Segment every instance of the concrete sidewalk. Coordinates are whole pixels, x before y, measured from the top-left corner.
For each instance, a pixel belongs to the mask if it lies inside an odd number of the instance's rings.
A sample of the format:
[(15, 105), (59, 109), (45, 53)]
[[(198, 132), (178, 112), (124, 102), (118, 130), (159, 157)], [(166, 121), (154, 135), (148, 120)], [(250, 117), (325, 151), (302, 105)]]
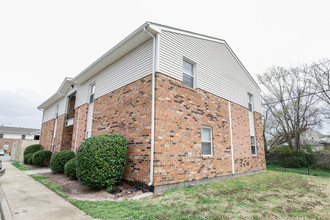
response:
[(10, 164), (3, 164), (3, 167), (7, 169), (5, 175), (0, 178), (0, 198), (2, 213), (4, 220), (17, 219), (28, 220), (38, 219), (42, 220), (46, 219), (49, 220), (53, 219), (59, 220), (66, 219), (70, 220), (92, 219), (92, 218), (64, 199), (40, 183), (34, 180), (34, 179)]

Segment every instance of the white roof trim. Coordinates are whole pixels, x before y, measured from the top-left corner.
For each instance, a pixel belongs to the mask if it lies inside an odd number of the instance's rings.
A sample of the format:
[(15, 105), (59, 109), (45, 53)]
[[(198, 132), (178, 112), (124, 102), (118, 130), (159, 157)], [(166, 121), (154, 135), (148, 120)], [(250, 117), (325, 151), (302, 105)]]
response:
[[(138, 35), (144, 28), (148, 28), (154, 34), (161, 33), (163, 30), (185, 35), (216, 42), (225, 44), (225, 45), (248, 76), (259, 90), (261, 90), (253, 78), (229, 46), (225, 40), (205, 35), (172, 27), (150, 22), (147, 21), (137, 29), (121, 41), (89, 66), (75, 77), (73, 78), (65, 78), (58, 91), (49, 98), (38, 107), (39, 110), (45, 109), (55, 102), (59, 100), (60, 98), (64, 97), (66, 92), (68, 91), (69, 87), (67, 88), (67, 82), (72, 83), (69, 85), (76, 84), (80, 84), (84, 82), (92, 77), (99, 72), (98, 70), (99, 68), (104, 69), (112, 63), (102, 64), (105, 59), (113, 54), (115, 54), (118, 49)], [(146, 39), (152, 38), (146, 34)]]

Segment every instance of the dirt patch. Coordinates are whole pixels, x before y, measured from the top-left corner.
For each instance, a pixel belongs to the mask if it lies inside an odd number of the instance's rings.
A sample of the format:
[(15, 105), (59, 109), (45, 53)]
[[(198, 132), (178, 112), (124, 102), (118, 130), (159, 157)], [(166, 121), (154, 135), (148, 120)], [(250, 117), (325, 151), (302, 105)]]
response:
[(115, 193), (110, 193), (104, 190), (94, 190), (90, 189), (86, 186), (82, 185), (78, 180), (71, 180), (64, 174), (43, 173), (45, 174), (40, 174), (40, 176), (50, 177), (50, 181), (56, 184), (67, 194), (68, 198), (73, 199), (79, 200), (98, 201), (122, 201), (126, 199), (130, 200), (134, 197), (143, 193), (145, 191), (133, 186), (132, 186), (124, 182), (115, 186), (121, 190), (121, 192)]

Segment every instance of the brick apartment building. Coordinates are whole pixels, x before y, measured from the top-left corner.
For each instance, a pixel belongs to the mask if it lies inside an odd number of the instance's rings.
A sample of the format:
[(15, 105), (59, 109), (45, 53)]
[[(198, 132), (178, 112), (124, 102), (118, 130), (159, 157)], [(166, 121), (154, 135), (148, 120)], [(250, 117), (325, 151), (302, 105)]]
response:
[(14, 143), (19, 141), (20, 140), (24, 139), (29, 140), (39, 140), (40, 136), (40, 129), (28, 128), (19, 127), (5, 126), (1, 125), (3, 126), (0, 126), (0, 149), (4, 149), (6, 153), (12, 152), (11, 151)]
[(149, 22), (148, 21), (131, 34), (74, 78), (66, 78), (56, 93), (38, 107), (43, 113), (42, 133), (40, 142), (44, 148), (54, 151), (71, 150), (76, 151), (83, 140), (94, 135), (114, 133), (123, 135), (128, 141), (128, 157), (123, 179), (149, 186), (156, 191), (191, 184), (197, 184), (239, 174), (265, 170), (265, 161), (262, 130), (260, 90), (257, 84), (225, 41), (220, 39)]

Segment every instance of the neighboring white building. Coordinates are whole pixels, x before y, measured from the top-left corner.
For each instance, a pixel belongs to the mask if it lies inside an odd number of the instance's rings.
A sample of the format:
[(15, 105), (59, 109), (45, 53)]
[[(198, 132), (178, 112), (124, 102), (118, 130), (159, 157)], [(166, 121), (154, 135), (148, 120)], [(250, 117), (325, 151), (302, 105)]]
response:
[(3, 149), (7, 152), (11, 152), (12, 147), (14, 143), (22, 139), (31, 140), (39, 140), (40, 136), (40, 129), (29, 128), (17, 127), (2, 126), (4, 125), (0, 126), (0, 149)]

